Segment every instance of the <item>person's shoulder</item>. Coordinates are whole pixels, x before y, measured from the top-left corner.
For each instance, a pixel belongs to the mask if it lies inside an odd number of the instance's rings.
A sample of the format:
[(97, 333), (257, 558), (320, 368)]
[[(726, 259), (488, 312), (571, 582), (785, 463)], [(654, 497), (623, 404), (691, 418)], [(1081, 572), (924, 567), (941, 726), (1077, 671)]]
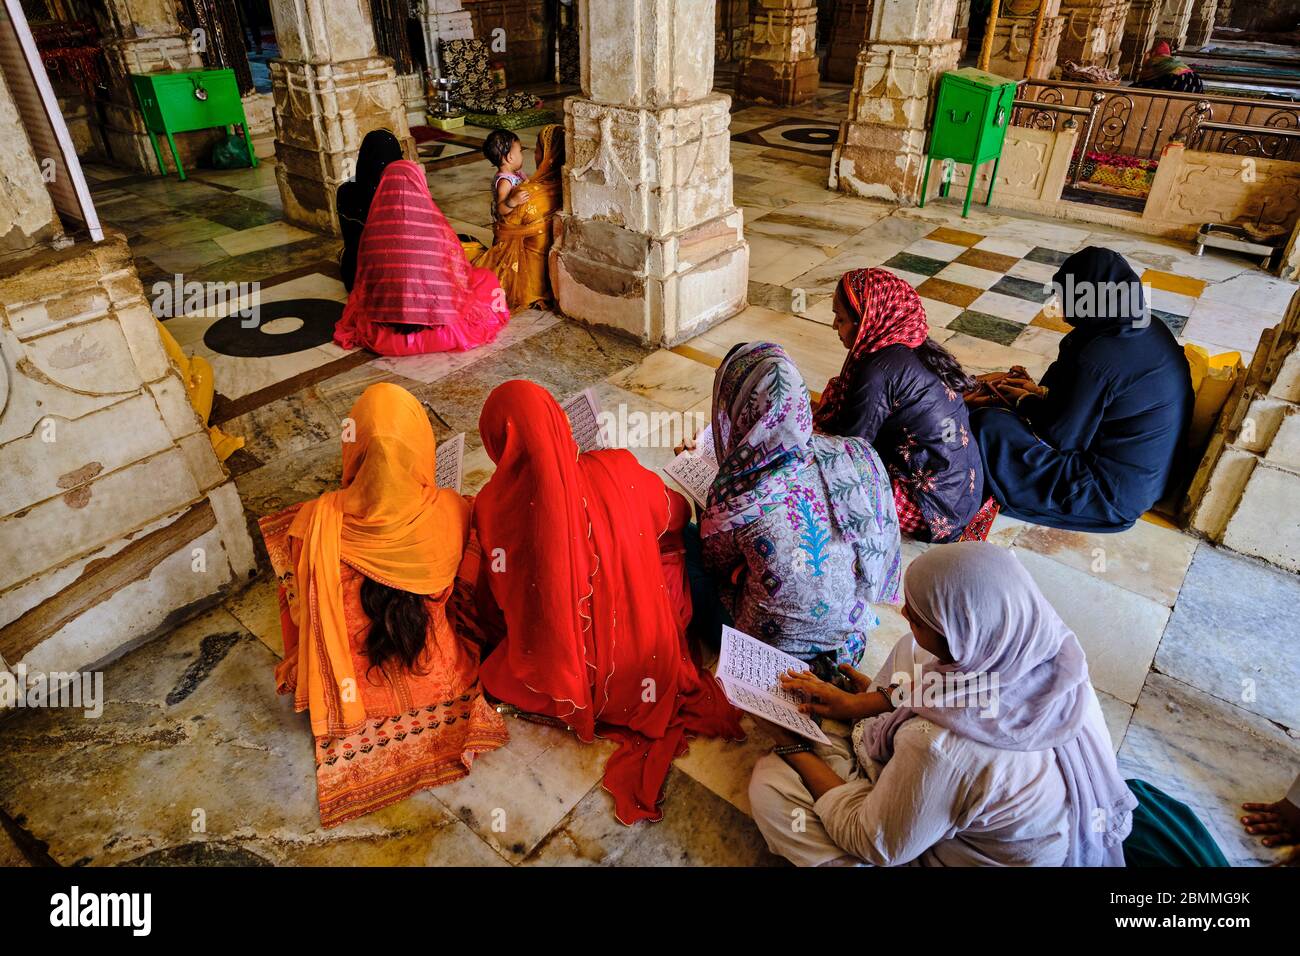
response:
[(913, 349), (901, 344), (893, 344), (869, 354), (856, 364), (853, 376), (854, 384), (864, 384), (876, 381), (893, 379), (905, 372), (909, 372), (921, 367)]

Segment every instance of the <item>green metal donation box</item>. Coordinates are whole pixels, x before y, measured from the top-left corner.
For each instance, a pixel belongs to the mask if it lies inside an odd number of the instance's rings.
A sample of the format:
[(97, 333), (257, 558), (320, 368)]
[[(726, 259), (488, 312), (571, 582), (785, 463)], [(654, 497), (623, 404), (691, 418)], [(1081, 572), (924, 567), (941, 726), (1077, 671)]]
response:
[(158, 140), (159, 135), (166, 136), (179, 177), (183, 181), (186, 176), (174, 139), (176, 133), (233, 125), (242, 127), (245, 144), (251, 166), (257, 165), (245, 114), (232, 69), (206, 70), (132, 74), (131, 80), (160, 169), (165, 176), (166, 170)]
[[(959, 162), (971, 166), (962, 217), (967, 217), (978, 167), (991, 158), (995, 161), (985, 204), (990, 203), (1007, 127), (1011, 118), (1016, 88), (1016, 81), (974, 68), (962, 68), (941, 75), (919, 205), (924, 206), (932, 160)], [(951, 186), (951, 169), (949, 165), (941, 182), (940, 195), (946, 197)]]

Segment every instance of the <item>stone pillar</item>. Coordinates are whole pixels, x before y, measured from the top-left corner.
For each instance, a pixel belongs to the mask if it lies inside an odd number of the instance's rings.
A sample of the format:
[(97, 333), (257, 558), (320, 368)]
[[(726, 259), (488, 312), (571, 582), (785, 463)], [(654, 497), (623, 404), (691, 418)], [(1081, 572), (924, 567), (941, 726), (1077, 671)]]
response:
[(954, 38), (961, 40), (963, 45), (961, 49), (963, 54), (969, 41), (971, 10), (971, 0), (958, 0), (953, 33)]
[(567, 155), (564, 210), (557, 218), (550, 276), (560, 309), (570, 317), (623, 330), (645, 342), (668, 345), (681, 341), (746, 307), (749, 248), (743, 237), (742, 214), (733, 204), (729, 125), (730, 96), (713, 92), (715, 8), (712, 0), (620, 0), (583, 4), (579, 11), (582, 94), (566, 100)]
[(415, 157), (402, 98), (390, 60), (378, 56), (367, 0), (272, 0), (272, 14), (281, 57), (271, 62), (276, 137), (277, 175), (286, 220), (321, 232), (336, 233), (335, 194), (339, 185), (353, 174), (356, 154), (364, 135), (375, 129), (390, 129), (403, 144), (407, 155)]
[(1122, 77), (1132, 79), (1141, 67), (1154, 41), (1161, 8), (1161, 0), (1131, 0), (1125, 22), (1123, 39), (1121, 43), (1120, 72)]
[[(59, 238), (64, 231), (43, 178), (40, 160), (35, 154), (2, 72), (0, 72), (0, 168), (5, 172), (0, 177), (0, 273), (6, 260), (24, 255)], [(4, 380), (4, 366), (0, 361), (0, 383)], [(3, 388), (0, 384), (0, 406), (4, 406)]]
[(1041, 0), (1048, 5), (1033, 63), (1029, 63), (1029, 54), (1032, 48), (1037, 19), (1037, 9), (1023, 15), (1007, 15), (1005, 11), (1008, 5), (1004, 2), (1004, 14), (999, 17), (995, 30), (991, 57), (988, 69), (992, 73), (1014, 79), (1029, 78), (1045, 79), (1057, 62), (1059, 45), (1063, 37), (1065, 18), (1057, 14), (1062, 0)]
[(1129, 5), (1127, 0), (1060, 0), (1060, 12), (1065, 21), (1057, 51), (1057, 62), (1062, 63), (1068, 60), (1081, 64), (1114, 68), (1118, 66), (1120, 47)]
[(1195, 0), (1164, 0), (1157, 24), (1156, 37), (1168, 41), (1172, 49), (1176, 51), (1185, 45)]
[[(129, 77), (133, 74), (202, 69), (204, 65), (201, 54), (192, 48), (191, 37), (180, 23), (175, 4), (170, 0), (106, 0), (99, 11), (103, 48), (109, 77), (107, 98), (103, 104), (104, 116), (102, 134), (106, 147), (115, 163), (144, 171), (159, 172), (158, 166)], [(197, 132), (175, 136), (184, 162), (189, 163), (216, 138), (210, 134)], [(170, 169), (174, 169), (167, 145), (160, 146)]]
[(911, 205), (917, 200), (924, 166), (928, 107), (940, 73), (956, 68), (962, 41), (951, 37), (958, 0), (877, 0), (870, 31), (871, 40), (860, 50), (847, 123), (843, 124), (831, 161), (830, 188)]
[(819, 66), (816, 49), (817, 13), (816, 0), (754, 0), (751, 21), (751, 34), (746, 55), (740, 65), (736, 86), (737, 97), (783, 105), (795, 105), (813, 99), (819, 88)]
[(419, 0), (419, 11), (428, 58), (432, 74), (435, 78), (440, 75), (440, 43), (445, 40), (462, 39), (474, 39), (472, 16), (470, 12), (463, 9), (461, 0)]
[(874, 0), (836, 0), (833, 12), (833, 18), (829, 37), (825, 38), (829, 49), (826, 66), (826, 79), (831, 82), (850, 83), (855, 79), (858, 55), (868, 36), (867, 18), (871, 13)]
[(1210, 40), (1213, 31), (1219, 0), (1195, 0), (1191, 14), (1186, 42), (1186, 46), (1193, 48), (1199, 48), (1205, 46)]
[(217, 459), (207, 432), (191, 405), (179, 370), (169, 363), (125, 238), (111, 232), (105, 241), (65, 243), (35, 155), (4, 80), (0, 74), (0, 360), (0, 650), (0, 674), (12, 665), (15, 678), (89, 669), (196, 612), (247, 581), (256, 564), (236, 486)]

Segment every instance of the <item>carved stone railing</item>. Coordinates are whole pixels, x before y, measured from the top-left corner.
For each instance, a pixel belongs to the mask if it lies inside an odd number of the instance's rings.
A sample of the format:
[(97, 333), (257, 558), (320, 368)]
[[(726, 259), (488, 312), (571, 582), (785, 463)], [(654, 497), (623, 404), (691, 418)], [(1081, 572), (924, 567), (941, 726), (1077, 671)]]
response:
[[(1094, 123), (1080, 142), (1079, 156), (1088, 151), (1114, 153), (1151, 159), (1158, 158), (1165, 146), (1176, 138), (1185, 140), (1197, 122), (1210, 123), (1217, 136), (1229, 134), (1227, 130), (1216, 130), (1219, 123), (1253, 130), (1276, 130), (1280, 132), (1263, 134), (1263, 139), (1234, 139), (1235, 148), (1246, 149), (1259, 142), (1261, 150), (1280, 140), (1292, 140), (1287, 131), (1300, 131), (1300, 104), (1232, 97), (1219, 97), (1067, 81), (1031, 80), (1022, 83), (1018, 96), (1043, 108), (1049, 105), (1087, 107), (1100, 95)], [(1208, 115), (1198, 114), (1198, 103), (1208, 107)], [(1262, 151), (1250, 155), (1270, 156)]]
[[(1095, 92), (1089, 99), (1088, 106), (1065, 105), (1044, 100), (1018, 99), (1013, 100), (1012, 125), (1039, 129), (1056, 130), (1058, 117), (1064, 116), (1063, 128), (1074, 128), (1082, 117), (1084, 128), (1071, 160), (1069, 182), (1072, 186), (1077, 183), (1086, 144), (1095, 126), (1098, 110), (1105, 97), (1103, 93)], [(1022, 80), (1017, 88), (1023, 93), (1027, 80)]]

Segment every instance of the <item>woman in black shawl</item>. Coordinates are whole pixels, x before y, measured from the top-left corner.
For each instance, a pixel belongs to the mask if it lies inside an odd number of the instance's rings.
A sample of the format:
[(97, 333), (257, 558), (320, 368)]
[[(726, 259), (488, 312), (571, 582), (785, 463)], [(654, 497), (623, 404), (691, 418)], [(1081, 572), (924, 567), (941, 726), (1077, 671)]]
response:
[(1121, 256), (1110, 250), (1089, 246), (1067, 258), (1053, 278), (1065, 320), (1072, 328), (1059, 345), (1059, 354), (1040, 382), (1003, 380), (998, 392), (1015, 402), (1015, 408), (983, 407), (970, 419), (984, 459), (986, 488), (1009, 515), (1047, 526), (1077, 531), (1114, 532), (1127, 529), (1164, 494), (1191, 414), (1193, 395), (1189, 369), (1182, 349), (1162, 321), (1152, 320), (1137, 276)]
[(366, 135), (360, 147), (354, 179), (342, 184), (337, 191), (336, 204), (343, 243), (340, 265), (342, 280), (347, 290), (351, 293), (357, 266), (357, 255), (362, 233), (373, 197), (385, 168), (391, 163), (404, 158), (401, 146), (395, 135), (387, 130), (374, 130)]

